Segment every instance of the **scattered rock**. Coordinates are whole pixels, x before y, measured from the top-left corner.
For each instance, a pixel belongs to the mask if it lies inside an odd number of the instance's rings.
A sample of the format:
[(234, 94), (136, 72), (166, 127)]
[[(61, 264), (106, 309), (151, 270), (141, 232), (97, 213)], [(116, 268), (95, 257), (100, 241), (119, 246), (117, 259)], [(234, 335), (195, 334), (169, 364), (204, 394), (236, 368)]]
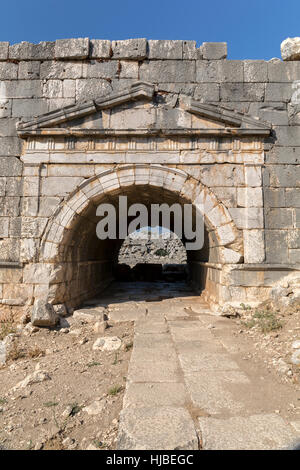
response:
[(93, 329), (95, 333), (104, 333), (106, 328), (107, 328), (107, 323), (106, 321), (102, 321), (100, 322), (96, 322)]
[(83, 322), (88, 323), (98, 321), (104, 321), (105, 319), (104, 309), (82, 309), (74, 311), (73, 316), (73, 318), (77, 319)]
[(62, 414), (63, 418), (69, 418), (67, 417), (71, 416), (73, 409), (73, 408), (70, 404), (63, 412)]
[(104, 400), (97, 400), (90, 405), (86, 407), (83, 408), (83, 412), (84, 411), (89, 415), (96, 415), (100, 414), (103, 410), (106, 404), (106, 401)]
[(299, 60), (300, 60), (300, 37), (296, 37), (294, 38), (288, 38), (281, 43), (281, 51), (282, 59), (286, 61)]
[(68, 313), (66, 306), (63, 304), (58, 304), (53, 306), (54, 310), (58, 316), (65, 317)]
[(300, 340), (297, 340), (292, 343), (292, 348), (295, 349), (300, 349)]
[(50, 327), (57, 325), (58, 317), (53, 307), (51, 304), (47, 303), (43, 300), (36, 300), (32, 309), (31, 321), (33, 326)]
[(300, 364), (300, 349), (298, 350), (297, 350), (292, 354), (291, 361), (293, 365), (295, 365), (299, 366)]
[(39, 331), (39, 328), (35, 326), (30, 322), (25, 326), (24, 331), (30, 334), (31, 334), (35, 333)]
[(52, 380), (48, 373), (45, 372), (40, 370), (36, 370), (36, 371), (29, 375), (23, 380), (16, 385), (13, 389), (13, 391), (15, 391), (21, 388), (26, 388), (24, 387), (30, 386), (34, 384), (43, 382), (48, 380)]
[(115, 337), (101, 337), (96, 340), (93, 346), (93, 350), (110, 351), (118, 350), (121, 346), (122, 342), (118, 337), (114, 336)]

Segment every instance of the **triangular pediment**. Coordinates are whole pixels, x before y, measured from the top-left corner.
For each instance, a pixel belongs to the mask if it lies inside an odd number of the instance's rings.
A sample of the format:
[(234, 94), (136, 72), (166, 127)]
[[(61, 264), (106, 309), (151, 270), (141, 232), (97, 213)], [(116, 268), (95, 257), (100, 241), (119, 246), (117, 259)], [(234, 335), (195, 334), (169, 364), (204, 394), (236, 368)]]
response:
[(33, 135), (67, 135), (74, 134), (83, 135), (116, 133), (125, 134), (144, 133), (148, 135), (152, 133), (197, 134), (205, 133), (214, 134), (236, 134), (269, 135), (271, 129), (269, 125), (258, 119), (242, 113), (212, 104), (204, 103), (183, 95), (161, 92), (152, 84), (144, 82), (136, 82), (127, 89), (90, 101), (84, 102), (59, 109), (39, 116), (29, 121), (20, 123), (18, 127), (18, 134), (22, 137)]

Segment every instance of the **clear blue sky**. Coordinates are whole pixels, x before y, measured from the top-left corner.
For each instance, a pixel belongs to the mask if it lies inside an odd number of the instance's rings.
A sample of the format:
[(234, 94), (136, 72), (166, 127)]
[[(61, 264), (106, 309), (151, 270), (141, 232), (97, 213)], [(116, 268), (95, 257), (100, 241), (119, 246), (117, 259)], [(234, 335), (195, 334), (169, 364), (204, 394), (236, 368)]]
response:
[(1, 17), (0, 40), (14, 43), (23, 41), (38, 42), (45, 40), (52, 41), (58, 38), (79, 37), (86, 37), (102, 39), (122, 39), (138, 37), (145, 37), (149, 39), (175, 39), (196, 40), (198, 45), (205, 41), (228, 41), (228, 56), (232, 59), (269, 59), (273, 57), (280, 57), (280, 43), (287, 37), (300, 36), (300, 0), (134, 0), (1, 0)]

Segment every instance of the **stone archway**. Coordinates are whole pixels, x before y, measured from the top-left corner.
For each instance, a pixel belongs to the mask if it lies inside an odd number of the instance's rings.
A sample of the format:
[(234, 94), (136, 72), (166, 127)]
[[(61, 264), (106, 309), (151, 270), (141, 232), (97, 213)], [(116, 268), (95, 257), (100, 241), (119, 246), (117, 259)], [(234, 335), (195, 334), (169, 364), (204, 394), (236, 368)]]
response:
[(111, 267), (115, 245), (110, 241), (96, 241), (96, 221), (95, 213), (98, 202), (106, 200), (111, 201), (118, 195), (127, 194), (132, 201), (141, 202), (140, 198), (156, 202), (189, 202), (202, 210), (207, 230), (208, 245), (204, 256), (194, 253), (189, 259), (194, 284), (198, 291), (205, 289), (207, 295), (216, 303), (219, 299), (219, 285), (223, 266), (229, 263), (240, 263), (243, 259), (242, 238), (226, 208), (207, 187), (184, 171), (159, 165), (134, 164), (121, 166), (102, 173), (85, 181), (63, 201), (49, 221), (42, 240), (39, 263), (48, 265), (51, 272), (48, 285), (40, 289), (44, 296), (47, 292), (48, 300), (54, 303), (65, 303), (70, 306), (74, 306), (103, 288), (111, 279)]

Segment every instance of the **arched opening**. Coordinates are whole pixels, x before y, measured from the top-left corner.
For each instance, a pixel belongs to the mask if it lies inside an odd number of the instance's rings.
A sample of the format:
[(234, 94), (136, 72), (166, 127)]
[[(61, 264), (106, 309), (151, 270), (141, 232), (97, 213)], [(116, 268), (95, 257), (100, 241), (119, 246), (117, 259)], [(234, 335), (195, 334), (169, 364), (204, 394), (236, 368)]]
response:
[(126, 282), (131, 281), (137, 282), (152, 281), (158, 281), (175, 282), (188, 280), (188, 274), (187, 253), (184, 245), (181, 240), (176, 234), (165, 228), (160, 226), (152, 227), (147, 226), (139, 229), (128, 235), (121, 245), (118, 256), (118, 261), (114, 273), (117, 280)]
[[(116, 171), (112, 170), (88, 181), (74, 192), (56, 213), (46, 233), (43, 241), (40, 261), (52, 263), (53, 271), (49, 285), (48, 300), (54, 303), (64, 303), (70, 306), (77, 306), (87, 299), (100, 294), (115, 277), (115, 268), (118, 264), (118, 256), (125, 237), (101, 240), (97, 235), (97, 226), (99, 218), (96, 213), (98, 205), (110, 203), (115, 209), (116, 215), (117, 235), (120, 227), (119, 196), (126, 196), (128, 207), (134, 204), (143, 204), (151, 215), (151, 205), (164, 203), (170, 206), (177, 203), (182, 209), (185, 204), (190, 204), (192, 208), (192, 219), (194, 228), (197, 206), (200, 200), (204, 218), (204, 242), (200, 249), (187, 251), (186, 256), (189, 280), (198, 293), (205, 292), (217, 296), (220, 271), (218, 266), (226, 260), (227, 252), (239, 259), (241, 247), (238, 234), (230, 217), (214, 196), (198, 181), (177, 170), (158, 166), (137, 165), (120, 168)], [(175, 219), (171, 217), (170, 231), (174, 231)], [(185, 247), (188, 240), (183, 235), (182, 242)], [(134, 217), (128, 216), (128, 226)], [(219, 225), (214, 225), (214, 219), (218, 219)], [(145, 225), (151, 226), (150, 219)]]

